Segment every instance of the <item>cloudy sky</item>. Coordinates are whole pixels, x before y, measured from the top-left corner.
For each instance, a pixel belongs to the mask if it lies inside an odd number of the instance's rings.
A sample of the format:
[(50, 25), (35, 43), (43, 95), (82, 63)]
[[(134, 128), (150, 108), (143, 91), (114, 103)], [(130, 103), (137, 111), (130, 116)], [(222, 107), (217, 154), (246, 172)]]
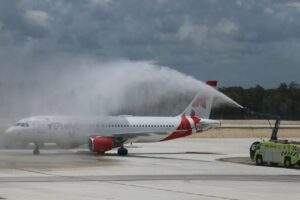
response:
[(281, 82), (300, 81), (300, 2), (284, 0), (151, 0), (27, 0), (0, 0), (0, 81), (20, 79), (34, 77), (37, 70), (49, 67), (48, 63), (58, 71), (64, 63), (74, 59), (85, 60), (107, 60), (122, 59), (134, 61), (149, 61), (172, 68), (201, 80), (218, 79), (223, 86), (240, 85), (248, 87), (258, 84), (267, 87), (275, 87)]

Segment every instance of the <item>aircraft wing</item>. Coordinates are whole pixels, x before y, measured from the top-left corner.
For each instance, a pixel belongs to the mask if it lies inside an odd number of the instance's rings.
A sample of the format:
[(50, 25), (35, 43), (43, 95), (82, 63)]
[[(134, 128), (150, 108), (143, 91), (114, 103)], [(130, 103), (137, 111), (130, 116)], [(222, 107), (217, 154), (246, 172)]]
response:
[(112, 137), (115, 138), (123, 138), (126, 142), (126, 140), (131, 139), (138, 137), (144, 136), (159, 135), (167, 135), (170, 133), (168, 132), (131, 132), (129, 133), (120, 133), (112, 134)]
[(115, 133), (108, 135), (104, 135), (99, 133), (97, 134), (91, 134), (92, 136), (101, 137), (107, 137), (111, 138), (117, 143), (123, 143), (127, 141), (128, 140), (133, 140), (138, 137), (146, 137), (156, 135), (164, 135), (166, 136), (170, 133), (168, 132), (148, 132), (144, 131), (146, 132), (129, 132), (119, 133)]

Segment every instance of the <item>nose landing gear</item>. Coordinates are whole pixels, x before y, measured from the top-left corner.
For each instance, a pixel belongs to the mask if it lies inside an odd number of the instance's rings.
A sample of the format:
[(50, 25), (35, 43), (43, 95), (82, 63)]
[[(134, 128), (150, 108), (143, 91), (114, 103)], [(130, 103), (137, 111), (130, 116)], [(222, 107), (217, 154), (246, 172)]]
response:
[(38, 143), (34, 143), (34, 147), (33, 154), (35, 155), (39, 155), (40, 153), (39, 148), (39, 144)]

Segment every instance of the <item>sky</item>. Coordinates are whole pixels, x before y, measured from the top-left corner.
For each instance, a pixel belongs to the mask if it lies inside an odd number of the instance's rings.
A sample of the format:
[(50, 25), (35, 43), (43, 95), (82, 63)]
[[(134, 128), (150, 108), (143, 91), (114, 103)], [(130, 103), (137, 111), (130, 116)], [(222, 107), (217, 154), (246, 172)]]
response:
[(72, 65), (89, 60), (100, 62), (119, 59), (133, 61), (146, 61), (171, 68), (200, 80), (217, 79), (224, 86), (239, 86), (249, 87), (259, 84), (265, 87), (277, 87), (279, 83), (295, 81), (299, 83), (300, 67), (300, 2), (283, 0), (167, 0), (37, 0), (0, 0), (0, 81), (13, 81), (33, 78), (40, 69), (59, 71), (64, 67), (64, 63), (76, 60)]

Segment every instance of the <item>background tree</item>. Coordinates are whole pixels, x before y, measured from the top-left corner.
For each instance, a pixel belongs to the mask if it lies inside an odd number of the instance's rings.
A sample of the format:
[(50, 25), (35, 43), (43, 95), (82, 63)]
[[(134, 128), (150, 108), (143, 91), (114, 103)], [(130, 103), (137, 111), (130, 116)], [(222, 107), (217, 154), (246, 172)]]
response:
[[(256, 112), (277, 115), (284, 119), (295, 120), (300, 120), (300, 86), (295, 82), (291, 82), (290, 84), (282, 83), (275, 89), (265, 89), (259, 85), (255, 87), (245, 89), (241, 87), (225, 87), (218, 89), (222, 92), (243, 106), (248, 108), (250, 110)], [(214, 118), (232, 119), (255, 118), (266, 118), (266, 116), (251, 115), (247, 114), (244, 110), (236, 108), (225, 107), (213, 109), (212, 116)]]

